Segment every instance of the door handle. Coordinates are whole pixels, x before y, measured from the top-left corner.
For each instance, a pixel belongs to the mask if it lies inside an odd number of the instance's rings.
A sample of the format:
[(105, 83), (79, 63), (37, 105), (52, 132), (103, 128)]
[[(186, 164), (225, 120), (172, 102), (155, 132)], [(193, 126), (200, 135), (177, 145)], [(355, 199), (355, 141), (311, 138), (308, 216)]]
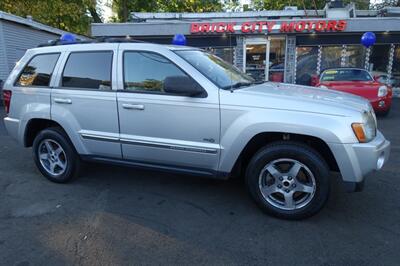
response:
[(72, 104), (72, 100), (67, 98), (55, 98), (54, 101), (55, 103), (66, 104)]
[(122, 106), (124, 109), (137, 110), (144, 110), (145, 108), (145, 106), (141, 104), (122, 104)]

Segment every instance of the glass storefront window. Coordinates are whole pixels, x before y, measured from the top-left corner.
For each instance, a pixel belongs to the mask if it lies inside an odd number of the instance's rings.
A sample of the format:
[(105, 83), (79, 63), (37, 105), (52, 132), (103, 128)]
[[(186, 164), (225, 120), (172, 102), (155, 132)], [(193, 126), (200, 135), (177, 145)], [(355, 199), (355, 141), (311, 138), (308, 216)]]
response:
[(341, 46), (323, 46), (322, 49), (321, 68), (321, 72), (326, 69), (331, 68), (336, 68), (341, 66), (341, 56), (343, 47)]
[(382, 74), (387, 74), (387, 67), (389, 59), (390, 47), (390, 45), (375, 45), (371, 48), (372, 52), (370, 56), (369, 69), (371, 71), (376, 73), (374, 73), (375, 75)]
[(296, 49), (297, 55), (296, 78), (296, 83), (303, 85), (311, 85), (311, 77), (316, 74), (317, 68), (318, 50), (318, 46), (297, 46)]
[(395, 47), (394, 55), (393, 59), (392, 76), (391, 85), (396, 88), (400, 88), (400, 44), (397, 44)]
[(265, 74), (266, 52), (266, 40), (264, 44), (246, 44), (246, 73), (248, 74), (256, 80), (258, 81), (265, 80)]
[(283, 82), (284, 80), (285, 59), (285, 55), (286, 41), (284, 38), (272, 38), (270, 41), (269, 67), (269, 81), (278, 82)]
[(364, 68), (365, 64), (365, 50), (363, 46), (359, 45), (348, 45), (346, 48), (345, 67), (347, 67)]

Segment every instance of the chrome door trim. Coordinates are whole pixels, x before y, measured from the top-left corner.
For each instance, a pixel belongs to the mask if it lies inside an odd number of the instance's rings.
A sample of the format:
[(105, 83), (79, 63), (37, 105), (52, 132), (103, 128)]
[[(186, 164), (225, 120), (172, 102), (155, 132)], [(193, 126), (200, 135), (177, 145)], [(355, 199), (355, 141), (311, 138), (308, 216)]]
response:
[(110, 136), (96, 134), (86, 133), (81, 132), (80, 134), (83, 139), (112, 142), (118, 142), (122, 144), (126, 144), (133, 145), (143, 146), (173, 150), (192, 152), (204, 153), (209, 154), (218, 154), (218, 149), (212, 148), (207, 148), (195, 146), (183, 145), (178, 145), (167, 143), (162, 143), (158, 142), (148, 141), (133, 139), (122, 138)]
[(152, 142), (148, 141), (136, 140), (128, 139), (122, 138), (124, 139), (120, 139), (121, 143), (124, 144), (128, 144), (144, 146), (151, 147), (168, 149), (173, 150), (185, 151), (202, 153), (217, 154), (218, 150), (217, 149), (198, 147), (194, 146), (180, 145), (174, 145), (166, 143)]
[(85, 133), (82, 133), (80, 134), (83, 139), (95, 140), (100, 141), (118, 142), (120, 141), (119, 138), (115, 137), (104, 136), (100, 135), (89, 134)]

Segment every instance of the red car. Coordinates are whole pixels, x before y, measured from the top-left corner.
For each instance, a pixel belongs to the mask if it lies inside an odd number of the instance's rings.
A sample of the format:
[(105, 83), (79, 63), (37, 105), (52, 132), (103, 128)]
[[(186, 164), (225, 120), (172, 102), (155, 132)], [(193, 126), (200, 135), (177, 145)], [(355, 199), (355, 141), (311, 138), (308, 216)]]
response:
[(349, 93), (361, 96), (369, 100), (374, 109), (377, 114), (386, 115), (389, 113), (392, 101), (392, 88), (377, 81), (377, 79), (373, 78), (369, 72), (363, 69), (353, 68), (331, 68), (323, 71), (319, 77), (313, 77), (311, 83), (315, 86)]

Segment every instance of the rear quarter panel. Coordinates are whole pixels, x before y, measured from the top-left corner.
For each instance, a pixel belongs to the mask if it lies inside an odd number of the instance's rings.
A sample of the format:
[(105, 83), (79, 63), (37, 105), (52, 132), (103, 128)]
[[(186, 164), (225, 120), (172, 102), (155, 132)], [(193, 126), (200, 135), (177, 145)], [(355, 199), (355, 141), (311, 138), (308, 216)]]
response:
[(26, 126), (30, 119), (37, 118), (50, 119), (50, 102), (51, 88), (47, 87), (25, 87), (13, 86), (20, 73), (28, 62), (36, 53), (32, 50), (28, 50), (21, 60), (17, 62), (13, 70), (6, 81), (3, 90), (12, 90), (12, 95), (9, 114), (5, 122), (9, 135), (18, 140), (19, 143), (24, 144), (24, 138)]

